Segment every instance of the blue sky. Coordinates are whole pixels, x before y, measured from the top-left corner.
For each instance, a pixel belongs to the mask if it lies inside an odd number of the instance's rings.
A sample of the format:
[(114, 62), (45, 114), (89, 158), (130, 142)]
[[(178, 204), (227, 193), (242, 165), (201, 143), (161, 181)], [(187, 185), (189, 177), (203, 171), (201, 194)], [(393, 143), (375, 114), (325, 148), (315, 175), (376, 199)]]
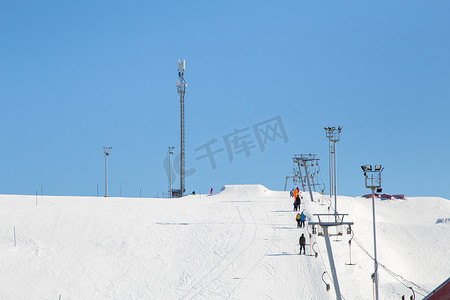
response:
[[(338, 194), (353, 196), (367, 192), (360, 166), (367, 163), (384, 164), (383, 187), (386, 193), (403, 193), (409, 196), (438, 196), (449, 198), (450, 139), (447, 127), (450, 108), (450, 5), (448, 1), (327, 1), (318, 3), (310, 1), (136, 1), (129, 3), (114, 1), (2, 1), (0, 5), (0, 125), (0, 194), (33, 194), (44, 186), (44, 193), (54, 195), (89, 195), (104, 194), (104, 165), (103, 146), (113, 146), (109, 162), (109, 196), (139, 196), (152, 197), (168, 191), (168, 179), (163, 164), (169, 146), (175, 146), (175, 155), (179, 150), (179, 102), (176, 88), (178, 59), (186, 59), (186, 169), (194, 173), (186, 178), (186, 190), (207, 193), (212, 186), (217, 191), (222, 185), (260, 183), (271, 189), (283, 190), (285, 177), (291, 174), (293, 153), (316, 153), (320, 159), (322, 180), (328, 185), (328, 143), (323, 126), (344, 126), (337, 148), (338, 170)], [(253, 126), (275, 118), (285, 127), (285, 138), (268, 139), (263, 152), (255, 138)], [(231, 160), (224, 139), (236, 130), (247, 134), (247, 141), (254, 146), (248, 153), (234, 151)], [(215, 155), (215, 169), (198, 149), (213, 139), (217, 140), (213, 147), (225, 149)], [(177, 177), (173, 187), (180, 186)]]

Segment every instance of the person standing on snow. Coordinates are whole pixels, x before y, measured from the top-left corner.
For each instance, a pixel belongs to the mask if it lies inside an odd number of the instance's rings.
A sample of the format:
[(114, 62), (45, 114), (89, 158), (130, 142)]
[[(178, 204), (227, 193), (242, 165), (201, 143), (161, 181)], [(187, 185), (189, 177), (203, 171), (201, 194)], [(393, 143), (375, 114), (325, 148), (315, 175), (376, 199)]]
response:
[(301, 221), (301, 217), (300, 213), (297, 213), (296, 218), (297, 223), (297, 227), (301, 227), (300, 222)]
[(298, 208), (298, 211), (300, 211), (301, 197), (300, 199), (301, 195), (299, 194), (298, 194), (295, 200), (297, 208)]
[(300, 227), (304, 227), (303, 228), (305, 227), (305, 223), (306, 217), (303, 211), (302, 211), (300, 215)]
[(300, 251), (300, 256), (303, 248), (303, 254), (307, 255), (306, 254), (305, 252), (306, 238), (304, 236), (303, 232), (300, 238), (299, 237)]

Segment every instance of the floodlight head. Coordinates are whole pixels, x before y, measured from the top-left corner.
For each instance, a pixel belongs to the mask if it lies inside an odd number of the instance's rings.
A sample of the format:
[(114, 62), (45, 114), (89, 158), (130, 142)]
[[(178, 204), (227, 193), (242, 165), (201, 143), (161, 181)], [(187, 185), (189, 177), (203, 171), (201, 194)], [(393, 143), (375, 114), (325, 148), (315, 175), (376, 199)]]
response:
[(372, 171), (372, 165), (369, 165), (369, 164), (365, 166), (367, 171)]
[(334, 131), (335, 129), (335, 127), (330, 128)]
[(374, 169), (375, 167), (375, 171), (381, 171), (382, 167), (381, 165), (375, 165)]
[(342, 128), (344, 127), (340, 126), (338, 128), (339, 131), (343, 129)]
[(361, 167), (364, 172), (366, 172), (366, 167), (367, 166), (363, 165)]
[(324, 127), (325, 130), (329, 130), (329, 127)]

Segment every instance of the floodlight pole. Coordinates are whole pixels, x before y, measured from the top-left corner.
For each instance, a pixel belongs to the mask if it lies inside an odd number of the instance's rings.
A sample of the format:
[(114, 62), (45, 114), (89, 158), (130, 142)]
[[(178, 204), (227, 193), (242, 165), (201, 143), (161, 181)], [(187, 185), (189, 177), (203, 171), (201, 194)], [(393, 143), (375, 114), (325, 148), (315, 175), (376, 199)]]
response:
[[(381, 165), (377, 165), (373, 171), (371, 165), (360, 166), (363, 170), (365, 178), (365, 184), (366, 188), (370, 188), (372, 192), (372, 200), (373, 222), (373, 227), (374, 249), (374, 273), (372, 274), (372, 278), (374, 282), (375, 286), (375, 299), (377, 300), (379, 299), (378, 284), (379, 279), (378, 276), (378, 266), (377, 255), (376, 236), (376, 232), (375, 209), (375, 189), (380, 188), (381, 186), (381, 173), (384, 169)], [(370, 178), (368, 175), (369, 172)]]
[(329, 171), (330, 183), (329, 187), (330, 193), (330, 201), (332, 200), (333, 192), (333, 173), (332, 160), (333, 162), (332, 155), (332, 150), (331, 139), (329, 139)]
[(168, 156), (169, 154), (169, 196), (170, 194), (169, 198), (172, 198), (172, 178), (171, 171), (172, 167), (171, 162), (171, 156), (174, 152), (174, 147), (172, 146), (173, 147), (169, 147)]
[(378, 291), (378, 269), (377, 252), (376, 239), (375, 210), (374, 194), (375, 188), (373, 187), (371, 188), (372, 192), (372, 197), (373, 223), (373, 227), (374, 247), (374, 274), (375, 292), (376, 300), (380, 299), (379, 298)]
[(334, 169), (333, 167), (334, 173), (334, 188), (335, 206), (335, 211), (337, 214), (337, 173), (336, 164), (337, 166), (336, 159), (336, 140), (333, 141), (334, 145), (333, 149), (334, 151)]
[(111, 152), (112, 147), (106, 147), (104, 146), (105, 162), (105, 196), (103, 197), (108, 197), (108, 182), (107, 165), (107, 159)]
[(187, 85), (184, 79), (185, 64), (185, 60), (178, 60), (178, 72), (179, 80), (177, 83), (177, 91), (179, 95), (180, 101), (180, 136), (181, 134), (180, 143), (180, 197), (182, 197), (185, 189), (184, 185), (185, 183), (185, 157), (184, 122), (184, 98), (185, 92)]
[[(326, 131), (326, 135), (329, 140), (330, 170), (330, 198), (332, 198), (332, 194), (331, 190), (333, 190), (335, 201), (335, 207), (334, 205), (335, 214), (337, 214), (337, 173), (336, 150), (336, 144), (340, 139), (340, 134), (342, 129), (342, 125), (337, 128), (333, 127), (323, 127)], [(330, 143), (333, 142), (333, 144)]]

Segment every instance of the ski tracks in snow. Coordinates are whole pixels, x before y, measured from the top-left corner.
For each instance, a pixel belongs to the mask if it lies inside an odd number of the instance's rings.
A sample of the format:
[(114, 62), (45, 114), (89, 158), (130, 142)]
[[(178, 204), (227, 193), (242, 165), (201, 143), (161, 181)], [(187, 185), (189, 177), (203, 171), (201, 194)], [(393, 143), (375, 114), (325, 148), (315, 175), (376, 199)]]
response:
[[(258, 266), (271, 276), (273, 281), (275, 279), (271, 265), (263, 261), (265, 255), (270, 251), (274, 244), (275, 230), (270, 244), (267, 250), (261, 254), (255, 256), (256, 253), (260, 252), (261, 244), (255, 242), (258, 236), (258, 226), (266, 226), (266, 224), (258, 224), (250, 207), (241, 203), (233, 205), (239, 216), (241, 227), (239, 232), (232, 232), (228, 225), (225, 234), (219, 234), (210, 249), (214, 255), (214, 264), (212, 268), (202, 274), (195, 277), (190, 281), (191, 290), (184, 295), (182, 299), (190, 299), (210, 297), (231, 298), (236, 289), (241, 285)], [(237, 240), (231, 245), (229, 245), (229, 237), (238, 235)], [(264, 211), (267, 216), (266, 210), (258, 210), (258, 212)], [(254, 209), (255, 204), (251, 206)], [(249, 201), (249, 205), (253, 204)]]

